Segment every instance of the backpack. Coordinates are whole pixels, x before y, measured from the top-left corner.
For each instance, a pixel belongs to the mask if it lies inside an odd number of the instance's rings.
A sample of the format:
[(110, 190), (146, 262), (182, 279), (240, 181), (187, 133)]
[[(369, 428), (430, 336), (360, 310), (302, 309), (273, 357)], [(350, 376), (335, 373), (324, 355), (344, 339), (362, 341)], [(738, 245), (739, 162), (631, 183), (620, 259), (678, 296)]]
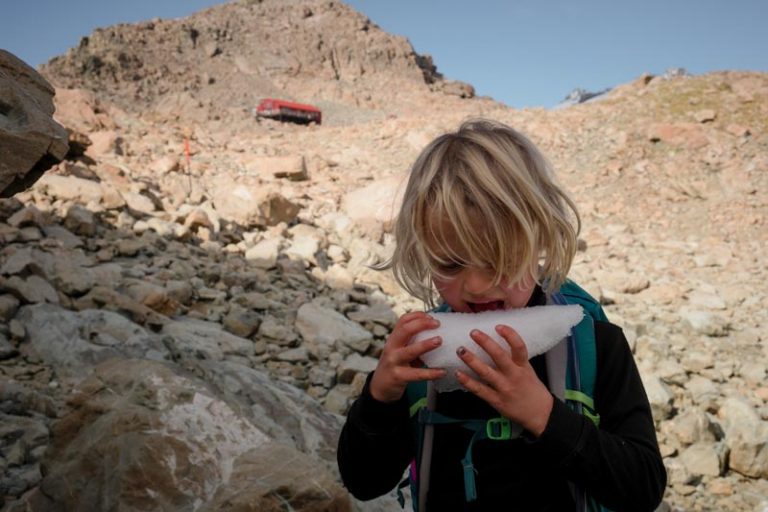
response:
[[(589, 418), (595, 425), (599, 425), (599, 414), (595, 411), (593, 398), (596, 373), (596, 351), (594, 321), (608, 321), (599, 303), (578, 285), (569, 280), (565, 282), (557, 292), (553, 293), (548, 303), (557, 305), (576, 304), (582, 306), (586, 314), (580, 323), (575, 326), (568, 337), (548, 352), (545, 356), (550, 391), (572, 409)], [(523, 428), (502, 417), (487, 419), (458, 419), (450, 418), (435, 411), (436, 394), (430, 383), (421, 381), (409, 384), (406, 391), (416, 444), (416, 457), (411, 461), (408, 477), (398, 485), (397, 493), (400, 506), (405, 507), (405, 499), (402, 493), (403, 487), (410, 486), (414, 512), (424, 512), (431, 459), (433, 429), (435, 425), (448, 424), (458, 424), (474, 432), (462, 461), (466, 501), (471, 502), (476, 499), (475, 472), (472, 460), (472, 450), (475, 442), (483, 439), (508, 440), (518, 437), (522, 432)], [(609, 512), (574, 484), (569, 484), (576, 503), (576, 512)], [(450, 309), (445, 303), (432, 311), (450, 313)]]

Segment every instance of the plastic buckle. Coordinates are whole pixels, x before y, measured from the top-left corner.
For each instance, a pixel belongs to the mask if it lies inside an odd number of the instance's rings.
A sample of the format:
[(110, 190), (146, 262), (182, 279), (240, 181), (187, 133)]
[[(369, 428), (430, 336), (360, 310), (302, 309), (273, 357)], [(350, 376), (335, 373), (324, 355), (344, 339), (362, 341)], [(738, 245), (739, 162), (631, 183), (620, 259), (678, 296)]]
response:
[(509, 420), (502, 417), (487, 419), (486, 426), (486, 437), (493, 440), (509, 440), (511, 437), (511, 425)]

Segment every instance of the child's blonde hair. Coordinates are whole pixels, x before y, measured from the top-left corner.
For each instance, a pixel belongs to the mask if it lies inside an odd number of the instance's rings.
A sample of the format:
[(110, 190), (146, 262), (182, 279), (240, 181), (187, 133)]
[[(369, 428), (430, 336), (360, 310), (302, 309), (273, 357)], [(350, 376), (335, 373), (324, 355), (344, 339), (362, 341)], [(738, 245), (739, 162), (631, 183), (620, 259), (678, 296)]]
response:
[(580, 220), (576, 207), (555, 182), (550, 165), (530, 140), (506, 125), (488, 120), (478, 119), (464, 122), (456, 132), (442, 135), (427, 146), (414, 163), (394, 230), (396, 244), (392, 258), (378, 268), (392, 268), (396, 280), (411, 294), (433, 307), (435, 295), (433, 276), (448, 276), (451, 265), (470, 265), (492, 269), (495, 284), (506, 278), (511, 284), (532, 277), (550, 293), (558, 289), (566, 278), (576, 251)]

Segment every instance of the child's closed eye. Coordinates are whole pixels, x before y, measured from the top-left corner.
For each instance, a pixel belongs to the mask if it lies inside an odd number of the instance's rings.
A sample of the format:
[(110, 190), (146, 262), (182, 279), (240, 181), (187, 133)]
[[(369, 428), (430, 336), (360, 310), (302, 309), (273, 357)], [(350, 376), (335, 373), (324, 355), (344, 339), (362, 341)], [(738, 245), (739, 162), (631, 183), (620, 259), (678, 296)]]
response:
[(464, 264), (456, 261), (448, 261), (446, 262), (442, 262), (436, 263), (437, 270), (441, 273), (450, 274), (459, 272), (463, 267), (464, 269)]

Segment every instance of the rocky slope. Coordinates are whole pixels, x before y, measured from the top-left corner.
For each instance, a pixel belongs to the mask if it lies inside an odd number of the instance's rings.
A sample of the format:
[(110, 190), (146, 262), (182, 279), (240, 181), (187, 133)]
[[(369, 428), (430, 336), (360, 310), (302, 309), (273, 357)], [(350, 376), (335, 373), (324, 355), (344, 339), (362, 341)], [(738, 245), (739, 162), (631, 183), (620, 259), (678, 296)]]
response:
[[(372, 271), (365, 264), (390, 251), (389, 224), (399, 185), (412, 159), (431, 138), (470, 116), (490, 116), (525, 131), (544, 149), (582, 211), (584, 228), (573, 276), (603, 302), (610, 318), (625, 328), (649, 393), (670, 478), (663, 510), (763, 510), (768, 503), (768, 412), (765, 263), (768, 174), (768, 75), (728, 72), (700, 76), (640, 77), (595, 101), (560, 110), (510, 110), (490, 100), (446, 94), (445, 82), (401, 39), (391, 37), (339, 2), (263, 2), (228, 3), (185, 19), (106, 28), (43, 69), (57, 90), (57, 117), (87, 149), (43, 177), (31, 190), (0, 204), (0, 387), (2, 423), (0, 477), (7, 510), (88, 510), (95, 503), (162, 506), (183, 510), (276, 510), (286, 501), (297, 510), (396, 510), (392, 499), (364, 505), (348, 500), (334, 471), (334, 442), (342, 418), (399, 314), (421, 306), (398, 290), (390, 276)], [(330, 114), (326, 125), (305, 127), (251, 119), (245, 107), (264, 94), (322, 103)], [(264, 460), (292, 461), (275, 470), (258, 465)], [(316, 473), (317, 486), (296, 476)]]

